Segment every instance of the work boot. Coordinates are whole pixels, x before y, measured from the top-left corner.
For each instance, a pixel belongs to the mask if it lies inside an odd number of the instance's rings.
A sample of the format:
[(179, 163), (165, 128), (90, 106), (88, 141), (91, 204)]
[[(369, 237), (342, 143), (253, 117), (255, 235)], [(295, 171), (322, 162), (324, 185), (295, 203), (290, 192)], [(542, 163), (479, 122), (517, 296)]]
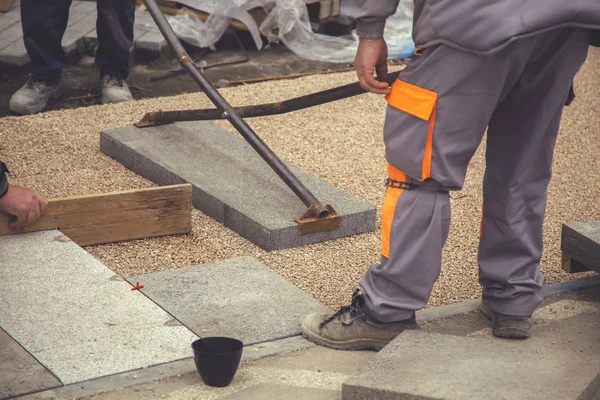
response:
[(101, 81), (101, 100), (102, 104), (118, 103), (130, 101), (134, 98), (133, 97), (128, 87), (127, 83), (123, 80), (109, 75), (104, 75)]
[(498, 313), (492, 310), (482, 302), (481, 309), (487, 319), (492, 321), (492, 331), (493, 335), (500, 338), (521, 339), (525, 339), (529, 337), (531, 333), (532, 323), (531, 317), (514, 316)]
[(9, 108), (13, 113), (25, 115), (38, 113), (45, 108), (50, 98), (56, 98), (61, 96), (64, 92), (64, 85), (62, 76), (57, 84), (50, 85), (43, 81), (34, 78), (30, 76), (26, 83), (17, 91), (12, 96), (9, 102)]
[(358, 290), (353, 293), (351, 305), (343, 307), (335, 313), (323, 314), (316, 313), (308, 315), (302, 323), (302, 332), (305, 338), (319, 345), (340, 350), (361, 350), (365, 349), (380, 350), (406, 329), (419, 329), (414, 314), (410, 319), (393, 323), (380, 323), (366, 315), (363, 309), (364, 300), (363, 296), (358, 294)]

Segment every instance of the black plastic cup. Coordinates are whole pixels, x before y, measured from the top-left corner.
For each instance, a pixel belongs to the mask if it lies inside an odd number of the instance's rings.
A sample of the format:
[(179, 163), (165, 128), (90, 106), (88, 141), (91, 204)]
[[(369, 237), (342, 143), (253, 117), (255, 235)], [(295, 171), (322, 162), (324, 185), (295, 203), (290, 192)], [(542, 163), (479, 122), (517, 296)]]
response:
[(224, 337), (209, 337), (196, 340), (192, 343), (192, 347), (194, 354), (194, 359), (196, 367), (202, 379), (206, 385), (217, 387), (224, 387), (229, 385), (232, 381), (236, 373), (239, 366), (243, 350), (243, 343), (236, 339)]

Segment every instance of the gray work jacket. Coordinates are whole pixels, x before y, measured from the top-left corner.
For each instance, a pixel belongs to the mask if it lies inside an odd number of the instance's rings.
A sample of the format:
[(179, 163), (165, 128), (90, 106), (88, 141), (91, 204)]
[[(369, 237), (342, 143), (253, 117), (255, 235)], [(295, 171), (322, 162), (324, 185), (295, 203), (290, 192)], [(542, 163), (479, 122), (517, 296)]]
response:
[[(561, 27), (579, 27), (594, 30), (592, 34), (592, 45), (600, 46), (600, 0), (416, 0), (413, 21), (413, 39), (415, 46), (423, 48), (442, 43), (465, 51), (483, 54), (495, 51), (518, 39)], [(341, 14), (357, 20), (357, 34), (361, 37), (371, 38), (382, 37), (386, 19), (395, 12), (400, 0), (342, 0), (340, 10)]]

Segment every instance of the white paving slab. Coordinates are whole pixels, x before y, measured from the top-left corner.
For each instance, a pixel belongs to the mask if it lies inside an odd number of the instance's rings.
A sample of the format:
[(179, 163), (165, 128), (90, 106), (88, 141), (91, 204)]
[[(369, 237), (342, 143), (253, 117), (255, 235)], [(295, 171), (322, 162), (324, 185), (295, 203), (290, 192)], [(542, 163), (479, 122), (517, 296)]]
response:
[(131, 286), (79, 246), (56, 230), (26, 234), (0, 237), (0, 326), (63, 382), (67, 384), (185, 358), (192, 355), (190, 345), (197, 337), (141, 293), (131, 290)]

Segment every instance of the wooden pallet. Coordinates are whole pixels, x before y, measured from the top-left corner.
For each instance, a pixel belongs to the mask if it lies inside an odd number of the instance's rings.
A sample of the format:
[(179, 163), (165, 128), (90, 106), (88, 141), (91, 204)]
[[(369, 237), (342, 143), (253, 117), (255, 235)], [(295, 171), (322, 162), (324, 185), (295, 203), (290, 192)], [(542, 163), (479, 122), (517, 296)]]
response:
[[(168, 186), (97, 195), (81, 196), (49, 200), (47, 211), (39, 220), (27, 228), (27, 232), (55, 229), (59, 230), (76, 243), (81, 246), (168, 235), (189, 233), (191, 230), (192, 184)], [(8, 226), (12, 217), (0, 212), (0, 235), (15, 234), (19, 233)]]

